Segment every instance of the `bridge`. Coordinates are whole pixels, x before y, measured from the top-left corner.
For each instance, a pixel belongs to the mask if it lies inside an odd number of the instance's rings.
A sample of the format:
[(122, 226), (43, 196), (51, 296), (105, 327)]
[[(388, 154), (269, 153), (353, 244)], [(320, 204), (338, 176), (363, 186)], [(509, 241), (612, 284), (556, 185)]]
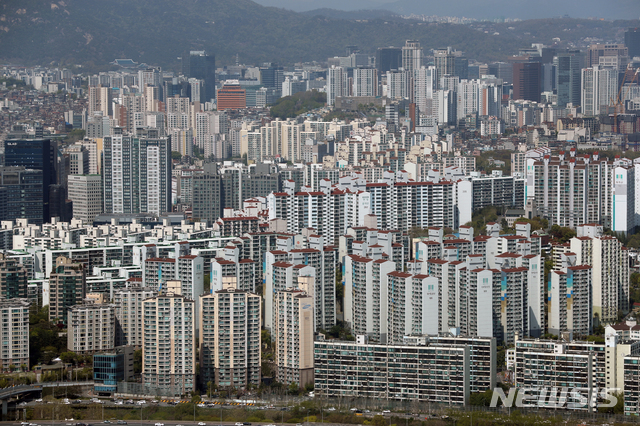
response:
[(38, 392), (42, 392), (42, 385), (16, 385), (1, 389), (0, 390), (0, 398), (2, 401), (2, 419), (6, 421), (8, 410), (8, 402), (9, 398), (29, 393)]

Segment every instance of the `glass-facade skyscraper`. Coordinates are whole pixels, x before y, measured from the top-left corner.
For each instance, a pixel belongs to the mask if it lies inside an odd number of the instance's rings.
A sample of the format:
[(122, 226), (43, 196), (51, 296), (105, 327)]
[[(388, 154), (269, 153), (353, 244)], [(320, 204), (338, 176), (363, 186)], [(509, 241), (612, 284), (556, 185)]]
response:
[(183, 75), (189, 78), (204, 80), (204, 101), (210, 101), (215, 98), (215, 88), (216, 82), (215, 69), (215, 55), (210, 55), (204, 51), (193, 51), (187, 52), (182, 56)]

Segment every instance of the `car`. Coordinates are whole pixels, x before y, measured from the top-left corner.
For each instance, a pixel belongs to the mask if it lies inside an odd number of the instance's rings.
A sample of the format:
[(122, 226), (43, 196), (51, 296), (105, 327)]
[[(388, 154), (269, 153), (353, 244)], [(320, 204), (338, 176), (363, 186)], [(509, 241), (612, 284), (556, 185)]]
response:
[[(43, 399), (41, 398), (39, 398), (34, 401), (40, 403), (43, 402)], [(23, 423), (24, 425), (24, 422)]]
[(29, 426), (29, 423), (27, 422), (21, 422), (21, 424), (20, 422), (21, 426)]
[(246, 426), (251, 426), (251, 423), (249, 422), (244, 422), (243, 425)]
[(235, 423), (235, 426), (243, 426), (243, 423), (242, 422), (239, 422)]
[(200, 422), (199, 421), (198, 426), (206, 426), (206, 423), (204, 422)]
[(332, 407), (330, 407), (325, 411), (329, 411), (333, 412), (331, 411), (336, 411), (336, 408)]
[(134, 401), (130, 399), (125, 402), (127, 404), (134, 404)]
[(20, 402), (18, 405), (22, 406), (26, 406), (27, 404), (27, 402), (23, 401), (24, 402)]
[(119, 425), (127, 425), (127, 422), (122, 420), (118, 420), (117, 423)]
[(104, 420), (103, 423), (107, 424), (111, 424), (111, 421), (109, 420)]
[(382, 412), (383, 414), (387, 414), (390, 413), (390, 410), (383, 410)]
[(165, 426), (164, 423), (155, 423), (155, 425), (153, 426)]
[(154, 400), (149, 401), (152, 403), (158, 403), (158, 401), (154, 399)]
[(146, 401), (144, 400), (140, 400), (135, 403), (138, 405), (142, 405), (146, 404)]

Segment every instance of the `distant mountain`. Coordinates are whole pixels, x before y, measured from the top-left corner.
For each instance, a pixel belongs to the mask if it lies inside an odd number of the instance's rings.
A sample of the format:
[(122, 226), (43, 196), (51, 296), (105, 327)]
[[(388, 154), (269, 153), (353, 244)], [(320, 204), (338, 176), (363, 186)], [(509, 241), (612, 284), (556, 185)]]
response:
[[(373, 54), (379, 46), (402, 46), (407, 39), (416, 39), (427, 49), (448, 46), (468, 52), (470, 57), (484, 61), (505, 59), (533, 41), (546, 42), (557, 36), (565, 40), (574, 33), (562, 30), (568, 25), (587, 30), (594, 21), (563, 20), (544, 21), (546, 30), (538, 37), (521, 33), (518, 28), (528, 22), (511, 24), (513, 30), (480, 31), (468, 26), (427, 23), (402, 19), (372, 18), (362, 22), (328, 16), (308, 15), (271, 7), (265, 7), (249, 0), (9, 0), (0, 6), (0, 60), (4, 63), (35, 64), (82, 64), (91, 67), (108, 63), (117, 58), (130, 58), (138, 62), (179, 69), (179, 58), (185, 50), (203, 49), (216, 54), (218, 66), (233, 63), (237, 53), (241, 63), (253, 64), (268, 61), (286, 65), (301, 61), (320, 60), (343, 54), (346, 45), (357, 45), (363, 53)], [(597, 21), (603, 30), (592, 35), (596, 37), (605, 30), (610, 34), (620, 34), (620, 28), (614, 23)]]
[[(534, 1), (514, 0), (484, 0), (480, 2), (473, 0), (460, 0), (444, 2), (439, 0), (399, 0), (380, 5), (379, 8), (387, 9), (403, 15), (416, 14), (463, 17), (482, 19), (506, 18), (537, 19), (567, 16), (574, 18), (585, 18), (596, 17), (608, 19), (627, 19), (640, 17), (640, 0), (538, 0)], [(347, 6), (349, 1), (344, 2)]]
[(365, 9), (345, 11), (327, 8), (322, 8), (303, 12), (299, 12), (303, 15), (311, 17), (320, 16), (335, 19), (351, 20), (388, 19), (396, 18), (401, 19), (399, 15), (388, 10), (374, 9)]

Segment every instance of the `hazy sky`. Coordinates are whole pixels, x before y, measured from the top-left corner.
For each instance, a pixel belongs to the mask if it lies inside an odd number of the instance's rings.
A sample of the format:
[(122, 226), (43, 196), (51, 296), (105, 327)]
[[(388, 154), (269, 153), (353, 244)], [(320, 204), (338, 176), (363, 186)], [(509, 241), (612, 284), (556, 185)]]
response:
[(610, 19), (640, 19), (640, 0), (450, 0), (446, 1), (438, 0), (299, 0), (254, 0), (260, 4), (284, 8), (299, 11), (307, 11), (322, 8), (330, 8), (342, 10), (375, 9), (384, 9), (403, 14), (421, 14), (447, 16), (464, 16), (472, 18), (488, 18), (499, 17), (529, 19), (533, 18), (556, 17), (566, 15), (578, 18), (596, 17)]

